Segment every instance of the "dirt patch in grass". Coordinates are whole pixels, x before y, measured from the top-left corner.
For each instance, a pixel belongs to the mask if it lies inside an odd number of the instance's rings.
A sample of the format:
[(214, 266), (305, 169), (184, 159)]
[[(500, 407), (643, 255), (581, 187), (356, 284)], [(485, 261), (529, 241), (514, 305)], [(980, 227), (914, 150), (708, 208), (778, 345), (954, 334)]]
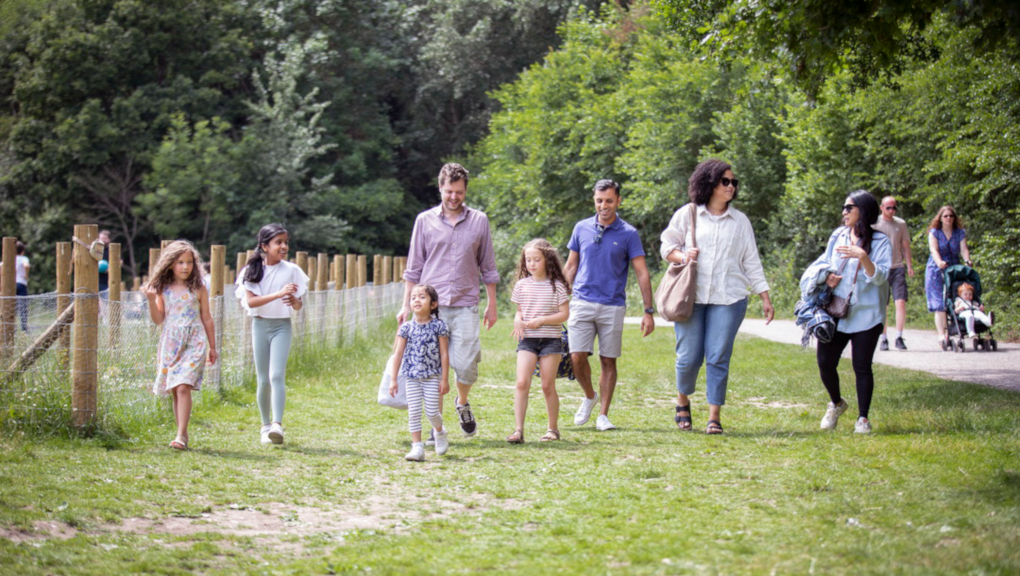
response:
[(4, 528), (0, 527), (0, 538), (6, 539), (12, 542), (17, 543), (47, 540), (51, 539), (66, 540), (70, 539), (76, 536), (78, 532), (75, 528), (66, 523), (59, 521), (46, 521), (40, 520), (33, 523), (34, 530), (29, 531), (13, 528)]
[(781, 408), (791, 409), (794, 408), (809, 408), (810, 405), (802, 403), (796, 403), (777, 401), (767, 401), (767, 399), (763, 397), (753, 397), (747, 399), (742, 403), (758, 408), (768, 409)]

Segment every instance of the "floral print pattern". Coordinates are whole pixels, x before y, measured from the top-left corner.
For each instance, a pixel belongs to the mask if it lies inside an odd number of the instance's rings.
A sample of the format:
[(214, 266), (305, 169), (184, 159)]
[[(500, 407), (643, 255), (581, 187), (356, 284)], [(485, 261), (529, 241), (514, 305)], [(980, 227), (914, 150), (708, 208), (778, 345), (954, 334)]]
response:
[[(946, 311), (946, 303), (944, 299), (944, 272), (938, 268), (933, 257), (929, 255), (925, 272), (925, 290), (928, 308), (928, 312)], [(965, 230), (956, 227), (948, 239), (941, 229), (931, 229), (928, 233), (936, 238), (940, 257), (950, 266), (962, 263), (960, 259), (961, 251), (961, 242), (966, 236)]]
[(167, 287), (163, 293), (164, 304), (166, 313), (159, 345), (157, 377), (153, 387), (153, 393), (161, 395), (168, 395), (170, 390), (181, 384), (191, 385), (194, 390), (200, 390), (202, 381), (208, 345), (204, 327), (201, 321), (199, 296), (190, 290), (179, 294)]
[(401, 325), (398, 335), (407, 340), (400, 370), (400, 374), (410, 379), (420, 380), (440, 375), (442, 370), (440, 355), (439, 337), (449, 337), (449, 330), (446, 323), (442, 320), (433, 317), (428, 323), (420, 324), (413, 319)]

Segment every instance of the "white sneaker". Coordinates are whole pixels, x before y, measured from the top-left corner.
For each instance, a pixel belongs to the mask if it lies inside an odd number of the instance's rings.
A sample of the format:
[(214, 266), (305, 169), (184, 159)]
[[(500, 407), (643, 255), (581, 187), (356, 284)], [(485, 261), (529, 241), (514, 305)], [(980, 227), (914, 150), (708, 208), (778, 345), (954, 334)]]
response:
[(440, 456), (445, 455), (449, 447), (448, 433), (445, 429), (441, 432), (435, 432), (435, 448), (436, 454)]
[(841, 400), (841, 402), (838, 406), (832, 403), (833, 402), (828, 403), (826, 413), (821, 421), (820, 428), (824, 430), (833, 430), (835, 427), (841, 414), (845, 412), (848, 407), (848, 403), (844, 400)]
[(596, 422), (596, 428), (600, 431), (604, 431), (616, 429), (616, 426), (612, 424), (606, 415), (598, 415)]
[(425, 460), (424, 448), (422, 442), (416, 442), (412, 443), (412, 447), (410, 451), (405, 456), (405, 460), (410, 461), (416, 461), (420, 462)]
[(867, 434), (871, 433), (872, 429), (871, 425), (868, 419), (864, 417), (859, 417), (855, 425), (855, 433), (862, 434)]
[(281, 424), (277, 423), (272, 423), (269, 428), (268, 436), (273, 444), (283, 444), (284, 440), (284, 434), (283, 429)]
[(587, 423), (594, 408), (599, 402), (599, 394), (596, 392), (594, 397), (590, 399), (586, 398), (582, 399), (582, 402), (575, 414), (574, 421), (575, 425), (580, 426)]
[(269, 435), (270, 429), (270, 425), (265, 425), (261, 427), (260, 433), (261, 439), (261, 444), (265, 445), (273, 443)]

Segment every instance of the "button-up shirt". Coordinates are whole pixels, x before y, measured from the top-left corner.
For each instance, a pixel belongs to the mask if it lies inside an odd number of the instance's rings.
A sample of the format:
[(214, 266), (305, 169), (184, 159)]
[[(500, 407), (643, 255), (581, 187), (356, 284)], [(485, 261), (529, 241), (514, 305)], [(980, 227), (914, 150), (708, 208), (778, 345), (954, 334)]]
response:
[[(729, 305), (746, 298), (750, 293), (759, 294), (770, 289), (765, 278), (752, 227), (748, 218), (737, 209), (730, 207), (721, 215), (712, 215), (705, 204), (696, 207), (695, 245), (698, 249), (695, 303)], [(662, 232), (660, 253), (664, 259), (674, 250), (686, 251), (689, 244), (690, 209), (689, 204), (682, 207), (675, 212), (667, 228)]]
[(416, 284), (430, 284), (437, 290), (440, 305), (463, 307), (477, 305), (479, 301), (480, 283), (495, 284), (500, 280), (495, 263), (494, 251), (488, 218), (484, 213), (466, 206), (457, 220), (446, 219), (441, 205), (422, 212), (417, 216), (412, 233), (407, 264), (403, 277), (406, 281)]

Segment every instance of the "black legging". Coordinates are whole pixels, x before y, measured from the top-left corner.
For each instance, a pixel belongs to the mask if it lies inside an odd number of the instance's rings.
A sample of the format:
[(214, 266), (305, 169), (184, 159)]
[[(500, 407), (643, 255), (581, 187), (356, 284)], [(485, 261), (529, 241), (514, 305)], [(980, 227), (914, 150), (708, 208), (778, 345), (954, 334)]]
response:
[(848, 343), (852, 343), (852, 364), (856, 377), (856, 386), (860, 416), (867, 418), (874, 389), (874, 380), (872, 368), (873, 358), (879, 338), (884, 330), (881, 323), (868, 330), (849, 334), (837, 331), (831, 341), (827, 343), (817, 342), (817, 361), (821, 379), (834, 405), (841, 401), (839, 378), (837, 368), (843, 351)]

